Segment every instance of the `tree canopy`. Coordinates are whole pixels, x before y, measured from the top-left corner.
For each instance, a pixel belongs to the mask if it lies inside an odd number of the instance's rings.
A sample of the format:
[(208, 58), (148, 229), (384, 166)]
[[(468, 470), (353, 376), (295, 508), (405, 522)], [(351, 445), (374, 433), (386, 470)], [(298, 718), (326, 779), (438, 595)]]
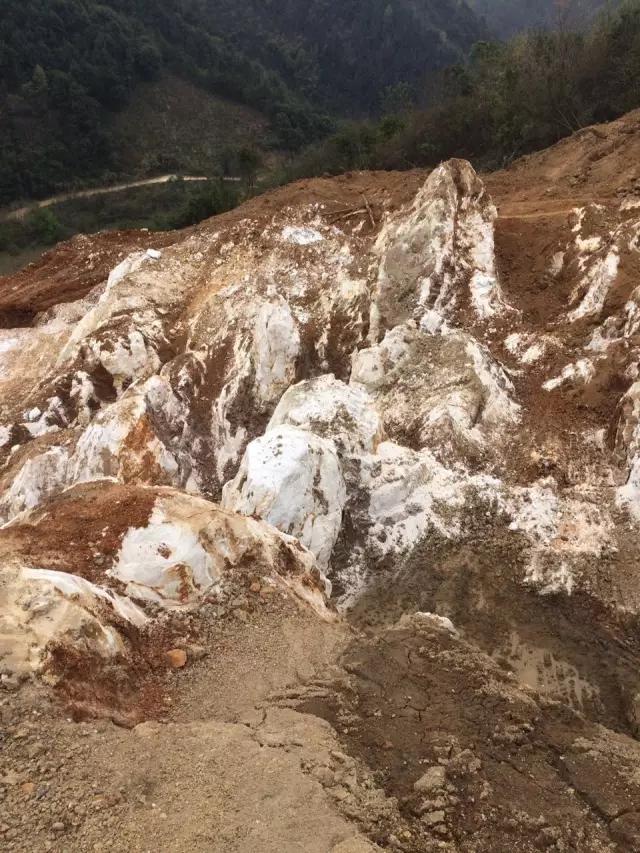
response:
[(640, 1), (630, 0), (614, 12), (605, 12), (586, 31), (540, 30), (519, 36), (506, 43), (482, 41), (475, 44), (466, 61), (444, 69), (432, 78), (422, 106), (410, 110), (389, 102), (389, 114), (380, 121), (351, 122), (325, 141), (309, 148), (292, 163), (286, 178), (365, 168), (406, 168), (432, 165), (450, 157), (465, 157), (481, 168), (497, 168), (526, 153), (544, 148), (583, 127), (615, 118), (640, 105)]

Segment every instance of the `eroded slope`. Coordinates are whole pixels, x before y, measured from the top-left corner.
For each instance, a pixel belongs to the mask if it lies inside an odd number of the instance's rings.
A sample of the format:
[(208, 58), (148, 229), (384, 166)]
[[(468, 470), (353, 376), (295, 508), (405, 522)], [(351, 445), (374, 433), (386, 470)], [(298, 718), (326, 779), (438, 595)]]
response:
[[(637, 558), (640, 516), (640, 445), (637, 335), (640, 209), (635, 183), (614, 166), (638, 145), (633, 113), (483, 180), (464, 161), (449, 161), (429, 175), (357, 175), (295, 184), (170, 240), (163, 249), (142, 245), (98, 281), (89, 278), (0, 335), (2, 437), (0, 666), (5, 687), (46, 682), (76, 715), (107, 715), (125, 724), (166, 717), (167, 666), (195, 665), (176, 685), (176, 726), (192, 725), (194, 707), (209, 726), (243, 725), (240, 707), (208, 699), (218, 683), (206, 651), (252, 673), (262, 688), (244, 692), (250, 738), (228, 731), (238, 755), (250, 755), (254, 744), (299, 755), (294, 773), (303, 773), (342, 829), (320, 838), (318, 849), (333, 849), (348, 817), (378, 846), (406, 850), (633, 850), (638, 845), (637, 736), (640, 719)], [(300, 619), (318, 624), (318, 636), (341, 637), (304, 672), (282, 668), (267, 651)], [(260, 635), (275, 680), (265, 685), (260, 651), (234, 655), (221, 639), (228, 624)], [(38, 831), (54, 845), (69, 831), (79, 850), (95, 843), (97, 826), (90, 815), (54, 831), (43, 816)], [(239, 833), (209, 848), (204, 837), (173, 835), (175, 849), (252, 850), (266, 838)], [(121, 849), (145, 849), (146, 812), (120, 811)], [(330, 720), (345, 759), (304, 755), (318, 733), (318, 716)], [(39, 289), (52, 293), (46, 265), (33, 273), (33, 302)], [(115, 747), (126, 766), (137, 750), (124, 732)], [(138, 732), (161, 746), (167, 734), (154, 727)], [(180, 693), (200, 697), (181, 717)], [(274, 728), (268, 745), (259, 733), (270, 713)], [(7, 824), (11, 849), (21, 849), (15, 825)], [(13, 310), (16, 280), (3, 284)], [(299, 742), (282, 733), (306, 725)], [(174, 739), (189, 744), (190, 730), (178, 729)], [(288, 836), (280, 822), (272, 844)]]

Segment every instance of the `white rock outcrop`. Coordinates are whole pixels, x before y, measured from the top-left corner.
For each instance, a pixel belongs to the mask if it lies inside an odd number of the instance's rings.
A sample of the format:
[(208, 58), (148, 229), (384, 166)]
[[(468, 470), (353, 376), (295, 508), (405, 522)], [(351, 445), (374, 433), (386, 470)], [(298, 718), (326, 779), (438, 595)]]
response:
[[(241, 580), (243, 571), (262, 578), (263, 582), (309, 605), (321, 619), (333, 619), (326, 597), (331, 587), (319, 571), (314, 556), (294, 538), (286, 536), (264, 522), (225, 511), (207, 501), (170, 488), (147, 489), (136, 486), (136, 502), (150, 506), (147, 520), (127, 527), (126, 519), (118, 516), (118, 503), (132, 498), (130, 487), (107, 483), (76, 486), (42, 509), (21, 515), (19, 531), (28, 531), (31, 554), (45, 548), (47, 561), (61, 567), (55, 570), (41, 568), (20, 550), (9, 526), (0, 540), (3, 569), (0, 573), (0, 672), (29, 674), (45, 666), (51, 645), (105, 658), (130, 653), (123, 623), (140, 630), (151, 625), (158, 608), (166, 612), (198, 606), (206, 597), (223, 595)], [(101, 559), (88, 567), (92, 580), (79, 575), (79, 559), (68, 541), (55, 537), (58, 518), (68, 525), (67, 502), (76, 499), (78, 532)], [(108, 510), (108, 517), (90, 511), (90, 505), (98, 498)], [(104, 541), (116, 543), (113, 551), (105, 551)], [(146, 613), (149, 604), (157, 609)]]
[(453, 160), (441, 165), (431, 173), (424, 186), (417, 194), (409, 211), (404, 210), (382, 228), (373, 251), (380, 259), (373, 314), (372, 335), (379, 336), (389, 329), (409, 319), (419, 322), (426, 311), (431, 311), (445, 320), (466, 298), (479, 318), (487, 318), (503, 311), (505, 307), (495, 267), (494, 238), (494, 224), (497, 212), (481, 181), (466, 161)]
[(290, 387), (282, 397), (272, 416), (267, 429), (272, 430), (286, 424), (333, 440), (342, 453), (354, 455), (373, 451), (382, 437), (381, 420), (371, 397), (364, 388), (348, 385), (329, 374), (299, 383)]
[(77, 652), (104, 658), (112, 658), (125, 652), (126, 645), (119, 631), (110, 621), (123, 621), (139, 628), (149, 621), (144, 612), (127, 598), (90, 582), (76, 575), (14, 564), (4, 567), (0, 584), (0, 674), (24, 676), (38, 671), (45, 660), (50, 644), (73, 647)]
[(391, 329), (378, 345), (355, 352), (352, 358), (351, 384), (368, 392), (374, 400), (387, 434), (401, 443), (414, 447), (451, 447), (454, 454), (464, 454), (463, 447), (498, 447), (501, 433), (519, 421), (519, 410), (512, 383), (490, 353), (471, 336), (461, 332), (431, 335), (417, 328), (410, 320)]
[[(55, 570), (6, 547), (7, 600), (16, 631), (29, 632), (27, 615), (17, 628), (16, 603), (30, 583), (61, 597), (59, 625), (101, 622), (97, 654), (117, 647), (127, 602), (153, 624), (158, 612), (194, 607), (224, 593), (226, 582), (247, 563), (328, 617), (325, 577), (334, 581), (342, 605), (356, 604), (377, 574), (392, 591), (401, 568), (419, 562), (427, 573), (432, 545), (465, 549), (470, 529), (498, 531), (497, 542), (517, 553), (517, 581), (544, 593), (571, 594), (591, 577), (590, 593), (601, 582), (594, 569), (625, 545), (616, 520), (620, 505), (629, 509), (629, 525), (640, 521), (639, 293), (630, 289), (607, 311), (625, 264), (638, 253), (637, 214), (609, 204), (578, 210), (541, 262), (541, 282), (508, 281), (502, 245), (498, 264), (495, 243), (497, 211), (481, 179), (468, 163), (455, 160), (439, 165), (406, 203), (384, 190), (360, 209), (335, 210), (325, 194), (310, 203), (250, 205), (242, 213), (199, 227), (159, 253), (138, 252), (119, 261), (108, 278), (75, 302), (48, 310), (28, 329), (0, 330), (0, 516), (7, 539), (32, 525), (36, 541), (47, 513), (51, 523), (77, 489), (99, 488), (114, 497), (125, 489), (156, 489), (148, 516), (114, 532), (113, 552), (95, 565), (74, 566), (71, 545), (64, 546), (53, 565), (75, 581), (28, 573)], [(589, 394), (596, 400), (594, 420), (579, 427), (581, 407), (573, 398)], [(614, 427), (605, 422), (613, 386), (620, 389)], [(545, 319), (544, 286), (553, 288), (553, 316)], [(34, 620), (35, 649), (44, 635)], [(606, 440), (615, 433), (615, 460)], [(564, 427), (567, 410), (575, 422)]]

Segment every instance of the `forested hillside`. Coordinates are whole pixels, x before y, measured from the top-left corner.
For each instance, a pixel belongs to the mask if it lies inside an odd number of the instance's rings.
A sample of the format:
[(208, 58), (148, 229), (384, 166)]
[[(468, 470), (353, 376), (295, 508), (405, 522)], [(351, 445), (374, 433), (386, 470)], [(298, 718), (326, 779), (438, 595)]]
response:
[(574, 29), (584, 28), (590, 24), (599, 11), (605, 8), (615, 9), (621, 0), (557, 0), (469, 0), (469, 4), (475, 12), (485, 20), (488, 28), (493, 35), (502, 38), (507, 38), (524, 31), (540, 29), (550, 29), (562, 27)]
[(177, 0), (109, 0), (100, 4), (90, 0), (5, 0), (0, 26), (0, 107), (3, 127), (0, 142), (0, 202), (14, 198), (43, 195), (69, 185), (75, 179), (86, 180), (112, 168), (112, 152), (106, 125), (109, 113), (124, 108), (139, 82), (156, 78), (166, 68), (189, 77), (205, 89), (264, 111), (272, 120), (280, 145), (294, 147), (317, 137), (327, 126), (327, 121), (288, 89), (280, 76), (244, 54), (242, 49), (208, 32), (194, 4)]
[(292, 87), (303, 92), (314, 102), (319, 102), (330, 112), (355, 111), (362, 114), (376, 110), (385, 87), (399, 83), (422, 84), (426, 72), (452, 63), (464, 57), (473, 43), (485, 32), (467, 3), (456, 0), (308, 0), (249, 0), (243, 3), (216, 3), (209, 0), (197, 0), (203, 14), (213, 13), (218, 26), (222, 28), (249, 53), (258, 57), (265, 66), (275, 68)]
[(292, 151), (324, 135), (332, 127), (329, 116), (347, 112), (364, 115), (376, 109), (384, 88), (401, 82), (417, 88), (427, 72), (461, 59), (484, 29), (467, 5), (454, 0), (277, 0), (238, 2), (230, 0), (3, 0), (0, 28), (0, 204), (18, 198), (42, 196), (84, 181), (99, 180), (116, 167), (107, 118), (125, 107), (140, 84), (169, 74), (181, 76), (208, 92), (259, 111), (269, 120), (270, 134), (265, 144)]
[(603, 13), (588, 30), (537, 31), (516, 37), (508, 42), (478, 42), (465, 63), (451, 66), (432, 80), (429, 103), (418, 110), (393, 110), (379, 122), (352, 123), (318, 146), (308, 149), (291, 167), (284, 179), (370, 168), (392, 169), (434, 165), (445, 158), (460, 157), (471, 159), (476, 167), (487, 169), (505, 165), (518, 156), (546, 147), (588, 125), (611, 120), (640, 105), (640, 1), (630, 0), (616, 12)]

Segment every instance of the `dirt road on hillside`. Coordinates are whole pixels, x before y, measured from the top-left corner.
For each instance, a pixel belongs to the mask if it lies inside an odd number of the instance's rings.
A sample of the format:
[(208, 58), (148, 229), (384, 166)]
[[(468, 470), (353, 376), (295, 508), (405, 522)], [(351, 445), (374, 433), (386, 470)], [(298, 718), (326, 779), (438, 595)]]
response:
[(36, 209), (40, 209), (64, 202), (80, 198), (88, 198), (101, 195), (109, 194), (146, 186), (163, 184), (180, 180), (187, 182), (205, 182), (210, 179), (205, 176), (182, 176), (175, 174), (168, 174), (163, 176), (101, 187), (60, 194), (44, 199), (5, 213), (3, 218), (10, 220), (22, 220), (31, 212)]

